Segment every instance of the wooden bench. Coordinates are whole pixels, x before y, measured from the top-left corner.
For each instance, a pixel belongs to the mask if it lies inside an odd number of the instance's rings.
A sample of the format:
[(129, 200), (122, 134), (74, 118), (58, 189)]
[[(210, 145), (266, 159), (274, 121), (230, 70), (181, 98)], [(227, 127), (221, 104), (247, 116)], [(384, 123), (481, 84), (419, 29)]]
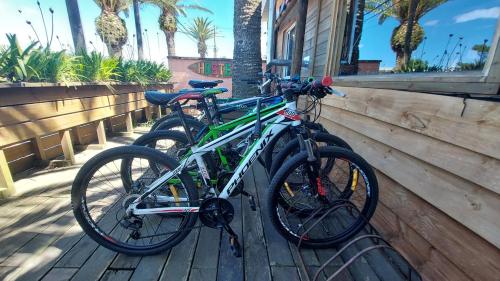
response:
[(12, 175), (30, 168), (41, 162), (45, 163), (62, 155), (69, 164), (74, 164), (74, 145), (84, 146), (97, 140), (99, 145), (104, 145), (106, 141), (106, 129), (110, 132), (123, 131), (132, 132), (134, 120), (144, 115), (149, 119), (155, 111), (157, 116), (162, 115), (159, 107), (151, 108), (144, 98), (144, 89), (150, 89), (171, 91), (173, 85), (165, 83), (145, 87), (135, 84), (85, 84), (81, 83), (68, 85), (40, 83), (0, 84), (0, 198), (15, 193)]

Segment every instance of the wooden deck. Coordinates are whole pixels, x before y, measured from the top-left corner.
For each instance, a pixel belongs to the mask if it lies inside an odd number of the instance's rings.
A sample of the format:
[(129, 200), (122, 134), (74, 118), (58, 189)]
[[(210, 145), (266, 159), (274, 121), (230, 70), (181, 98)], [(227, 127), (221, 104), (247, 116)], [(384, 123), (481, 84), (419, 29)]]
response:
[[(238, 234), (244, 249), (243, 258), (235, 258), (230, 251), (227, 234), (215, 229), (203, 228), (193, 230), (181, 244), (157, 256), (131, 257), (116, 253), (100, 246), (82, 232), (75, 220), (71, 209), (69, 193), (73, 175), (77, 173), (78, 167), (38, 174), (34, 177), (49, 177), (58, 183), (47, 188), (2, 202), (0, 206), (0, 280), (192, 280), (252, 280), (259, 281), (272, 280), (279, 281), (310, 280), (300, 268), (306, 268), (311, 278), (321, 264), (336, 253), (336, 249), (320, 250), (300, 250), (305, 264), (300, 263), (298, 250), (278, 234), (271, 224), (264, 202), (268, 180), (262, 166), (257, 165), (247, 173), (244, 180), (246, 191), (257, 195), (257, 211), (252, 211), (246, 197), (239, 197), (231, 199), (236, 211), (232, 226)], [(388, 279), (382, 276), (402, 276), (397, 264), (374, 254), (361, 259), (335, 280), (405, 280), (404, 278)], [(343, 265), (342, 258), (328, 266), (325, 274), (330, 274)], [(319, 281), (328, 278), (323, 272)], [(29, 184), (29, 179), (25, 179), (21, 183)]]

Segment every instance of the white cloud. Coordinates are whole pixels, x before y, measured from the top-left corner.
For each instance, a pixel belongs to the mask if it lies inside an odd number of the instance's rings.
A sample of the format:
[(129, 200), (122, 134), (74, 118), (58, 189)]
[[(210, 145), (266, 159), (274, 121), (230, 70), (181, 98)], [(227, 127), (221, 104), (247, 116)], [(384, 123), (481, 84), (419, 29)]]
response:
[(493, 8), (485, 9), (478, 9), (462, 14), (459, 15), (454, 18), (456, 23), (461, 23), (475, 20), (480, 19), (495, 19), (499, 17), (500, 15), (500, 7), (491, 7)]
[(427, 26), (436, 26), (439, 22), (439, 20), (430, 20), (428, 21), (427, 21), (422, 25)]

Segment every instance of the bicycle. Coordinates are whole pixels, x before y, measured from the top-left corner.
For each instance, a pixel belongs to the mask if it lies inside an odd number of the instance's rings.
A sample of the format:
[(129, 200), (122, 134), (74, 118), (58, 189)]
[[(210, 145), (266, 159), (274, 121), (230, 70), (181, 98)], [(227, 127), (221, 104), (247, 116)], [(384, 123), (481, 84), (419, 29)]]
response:
[[(73, 183), (71, 195), (74, 214), (82, 229), (93, 239), (101, 245), (112, 250), (131, 255), (147, 255), (156, 254), (177, 245), (195, 226), (198, 216), (205, 226), (224, 229), (229, 233), (231, 246), (236, 256), (241, 256), (241, 249), (237, 236), (229, 225), (235, 210), (227, 199), (236, 193), (251, 196), (243, 190), (237, 190), (243, 176), (277, 133), (289, 126), (300, 128), (302, 121), (296, 111), (296, 97), (307, 92), (322, 96), (330, 88), (322, 85), (317, 81), (303, 85), (300, 89), (288, 89), (285, 93), (286, 104), (261, 117), (260, 112), (260, 102), (257, 103), (257, 116), (256, 120), (237, 129), (200, 147), (192, 146), (190, 155), (179, 162), (151, 148), (135, 146), (113, 148), (94, 157), (82, 166)], [(282, 214), (276, 213), (281, 206), (278, 194), (282, 192), (288, 192), (290, 199), (287, 205), (298, 203), (298, 199), (316, 200), (319, 210), (307, 209), (308, 217), (328, 215), (323, 209), (337, 207), (339, 201), (348, 200), (354, 191), (359, 189), (353, 188), (354, 182), (359, 183), (363, 178), (365, 190), (362, 194), (366, 199), (359, 218), (342, 233), (336, 236), (315, 238), (310, 235), (302, 244), (311, 247), (328, 247), (336, 245), (360, 231), (375, 210), (378, 192), (376, 179), (368, 164), (353, 152), (338, 148), (316, 148), (306, 129), (302, 128), (302, 132), (299, 138), (305, 149), (287, 162), (272, 181), (273, 188), (269, 202), (273, 222), (280, 232), (289, 240), (296, 243), (300, 230), (286, 227), (279, 219)], [(210, 176), (203, 156), (234, 139), (252, 133), (252, 140), (234, 173), (221, 191), (217, 192), (214, 186), (210, 184)], [(341, 159), (356, 167), (356, 181), (349, 176), (350, 185), (343, 186), (342, 196), (331, 199), (336, 194), (328, 192), (323, 185), (321, 170), (322, 159)], [(127, 175), (134, 182), (130, 189), (124, 191), (122, 187), (123, 175), (119, 170), (116, 178), (110, 179), (113, 166), (118, 169), (115, 160), (132, 159), (139, 167), (132, 165)], [(283, 183), (284, 176), (294, 176), (295, 172), (287, 174), (291, 169), (300, 166), (308, 177), (310, 186), (306, 189), (299, 187), (292, 190)], [(201, 176), (205, 192), (200, 198), (191, 177), (185, 172), (194, 166)], [(149, 168), (152, 162), (161, 169), (156, 172)], [(285, 214), (295, 214), (293, 208), (287, 208)], [(300, 190), (304, 190), (303, 196), (291, 195)], [(92, 178), (97, 174), (103, 175), (104, 180)], [(147, 163), (146, 169), (142, 167), (141, 163)], [(117, 189), (112, 183), (119, 184)], [(175, 223), (173, 231), (171, 222)], [(115, 199), (114, 204), (108, 201)], [(256, 204), (250, 200), (251, 206)], [(332, 190), (339, 188), (331, 186)], [(114, 216), (117, 222), (112, 222)], [(89, 201), (97, 198), (96, 202)], [(106, 185), (112, 189), (105, 189)]]
[[(213, 94), (200, 93), (190, 94), (178, 96), (168, 104), (172, 112), (172, 117), (158, 126), (155, 131), (144, 135), (134, 141), (133, 145), (148, 146), (159, 150), (168, 152), (174, 142), (176, 148), (181, 149), (195, 144), (202, 145), (232, 130), (237, 127), (254, 120), (256, 113), (251, 113), (225, 124), (221, 124), (215, 121), (207, 103), (205, 99)], [(278, 137), (272, 139), (263, 157), (263, 164), (268, 172), (270, 172), (273, 157), (278, 153), (276, 151), (282, 148), (280, 144), (287, 143), (294, 138), (294, 133), (287, 129), (279, 132)], [(319, 124), (307, 121), (303, 123), (310, 129), (322, 133), (313, 135), (314, 140), (333, 146), (337, 146), (352, 150), (352, 149), (345, 141), (338, 137), (330, 134)], [(221, 158), (218, 163), (222, 163), (224, 170), (231, 171), (233, 166), (239, 162), (241, 154), (241, 143), (238, 143), (235, 151), (232, 146), (224, 150), (218, 149), (216, 158)], [(193, 118), (183, 112), (181, 101), (184, 103), (188, 100), (196, 100), (208, 117), (208, 125)], [(275, 103), (283, 100), (282, 96), (274, 96), (272, 97), (261, 98), (261, 104), (265, 104), (272, 109), (276, 106), (280, 106), (285, 103)], [(170, 133), (170, 131), (178, 128), (182, 131), (186, 131), (187, 126), (193, 139), (179, 137), (177, 133)], [(282, 81), (279, 77), (272, 73), (266, 73), (264, 77), (268, 78), (261, 88), (262, 89), (272, 81)], [(290, 82), (276, 84), (276, 92), (283, 95), (282, 87), (288, 87)], [(312, 107), (316, 105), (317, 100), (313, 100)], [(234, 165), (227, 165), (231, 161)], [(257, 97), (251, 99), (260, 99)]]

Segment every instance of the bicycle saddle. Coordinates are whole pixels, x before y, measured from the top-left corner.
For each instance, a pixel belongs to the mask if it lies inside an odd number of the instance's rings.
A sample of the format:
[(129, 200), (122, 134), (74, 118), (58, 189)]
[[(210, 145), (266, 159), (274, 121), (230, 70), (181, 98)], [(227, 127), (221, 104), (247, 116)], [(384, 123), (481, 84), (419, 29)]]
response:
[[(193, 89), (182, 89), (180, 90), (176, 93), (165, 93), (157, 91), (146, 91), (145, 94), (145, 99), (150, 103), (155, 105), (159, 105), (161, 106), (166, 105), (173, 99), (181, 95), (188, 93), (201, 93), (207, 90), (208, 89), (199, 88), (195, 88)], [(223, 88), (222, 88), (224, 92), (228, 90), (224, 88)]]
[(215, 87), (219, 84), (223, 82), (222, 80), (205, 81), (203, 80), (189, 80), (188, 84), (192, 87), (195, 88), (211, 88)]
[(171, 100), (176, 97), (183, 94), (184, 93), (164, 93), (157, 91), (146, 91), (145, 94), (145, 99), (150, 103), (156, 105), (161, 105), (159, 106), (166, 105)]

